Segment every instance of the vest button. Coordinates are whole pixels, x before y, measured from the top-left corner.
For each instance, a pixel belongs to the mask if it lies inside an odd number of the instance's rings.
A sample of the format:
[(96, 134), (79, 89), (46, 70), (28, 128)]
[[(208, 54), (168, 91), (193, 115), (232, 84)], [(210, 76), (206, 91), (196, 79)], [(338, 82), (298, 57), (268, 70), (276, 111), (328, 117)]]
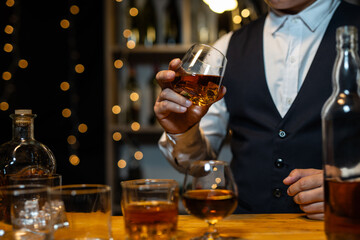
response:
[(275, 161), (275, 166), (278, 168), (283, 168), (284, 167), (284, 163), (283, 159), (280, 158)]
[(279, 135), (281, 138), (285, 138), (286, 136), (286, 132), (282, 130), (279, 131)]
[(280, 198), (282, 194), (281, 189), (277, 188), (273, 190), (273, 196), (276, 198)]

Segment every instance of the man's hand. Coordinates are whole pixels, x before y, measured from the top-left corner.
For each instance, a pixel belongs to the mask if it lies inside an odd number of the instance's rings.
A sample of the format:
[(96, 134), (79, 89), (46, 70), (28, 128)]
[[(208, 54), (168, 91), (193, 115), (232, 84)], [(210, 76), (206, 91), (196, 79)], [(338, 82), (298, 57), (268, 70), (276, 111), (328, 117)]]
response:
[(323, 220), (324, 218), (324, 200), (323, 177), (323, 171), (316, 169), (294, 169), (283, 181), (284, 184), (289, 185), (287, 192), (289, 196), (293, 196), (294, 202), (300, 205), (301, 210), (305, 212), (308, 218), (312, 219)]
[[(193, 126), (198, 123), (201, 119), (207, 112), (210, 106), (210, 105), (205, 106), (201, 106), (193, 105), (191, 101), (187, 99), (183, 96), (170, 89), (171, 83), (175, 77), (175, 72), (181, 72), (181, 59), (175, 59), (170, 62), (169, 66), (169, 70), (164, 70), (157, 73), (156, 78), (158, 83), (162, 90), (156, 101), (154, 106), (154, 110), (156, 117), (158, 121), (165, 131), (169, 133), (176, 134), (183, 133)], [(220, 100), (224, 95), (226, 91), (225, 87), (222, 87), (219, 94), (217, 100)]]

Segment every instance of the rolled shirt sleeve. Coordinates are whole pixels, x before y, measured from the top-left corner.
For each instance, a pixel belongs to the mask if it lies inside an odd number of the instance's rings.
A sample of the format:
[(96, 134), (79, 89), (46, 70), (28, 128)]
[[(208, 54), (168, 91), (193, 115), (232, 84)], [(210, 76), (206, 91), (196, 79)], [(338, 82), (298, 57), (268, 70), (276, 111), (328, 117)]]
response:
[(213, 104), (210, 108), (208, 112), (201, 121), (186, 132), (181, 134), (170, 134), (164, 132), (159, 141), (159, 146), (160, 150), (168, 161), (171, 163), (174, 168), (181, 172), (184, 172), (191, 161), (200, 160), (207, 160), (216, 159), (220, 151), (227, 134), (229, 115), (226, 110), (225, 101), (221, 100)]

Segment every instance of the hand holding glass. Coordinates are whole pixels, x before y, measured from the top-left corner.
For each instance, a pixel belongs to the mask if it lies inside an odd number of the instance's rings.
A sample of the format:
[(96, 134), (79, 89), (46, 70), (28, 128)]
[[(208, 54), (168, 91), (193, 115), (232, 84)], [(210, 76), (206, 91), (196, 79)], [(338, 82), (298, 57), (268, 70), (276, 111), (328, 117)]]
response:
[(220, 237), (214, 225), (220, 220), (231, 214), (235, 209), (237, 205), (237, 188), (230, 169), (227, 162), (215, 160), (205, 161), (196, 161), (192, 163), (187, 170), (185, 177), (183, 188), (183, 204), (188, 212), (196, 217), (204, 220), (209, 224), (208, 231), (202, 236), (193, 239), (202, 240), (219, 240), (224, 238)]
[(171, 84), (171, 88), (176, 92), (184, 96), (190, 100), (196, 105), (203, 106), (210, 104), (216, 101), (222, 84), (222, 80), (227, 61), (226, 57), (218, 50), (211, 46), (203, 44), (194, 44), (183, 57), (181, 66), (177, 72), (174, 80)]

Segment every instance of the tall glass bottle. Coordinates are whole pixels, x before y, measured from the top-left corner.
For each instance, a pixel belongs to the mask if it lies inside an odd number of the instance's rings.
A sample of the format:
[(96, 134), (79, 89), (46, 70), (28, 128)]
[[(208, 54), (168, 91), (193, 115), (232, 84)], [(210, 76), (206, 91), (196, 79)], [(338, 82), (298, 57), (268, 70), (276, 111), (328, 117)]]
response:
[(26, 110), (15, 110), (15, 114), (11, 114), (10, 116), (13, 120), (12, 128), (13, 130), (13, 139), (5, 143), (0, 146), (0, 185), (6, 185), (6, 175), (35, 176), (52, 175), (56, 170), (56, 163), (54, 155), (48, 147), (34, 139), (34, 118), (37, 116), (30, 110), (24, 109)]
[(177, 3), (178, 2), (174, 0), (170, 0), (167, 6), (165, 11), (166, 17), (165, 36), (165, 40), (167, 44), (173, 44), (180, 43), (181, 36), (180, 35), (181, 26), (180, 23), (180, 18)]
[(336, 33), (337, 49), (337, 55), (333, 69), (333, 93), (324, 105), (322, 112), (323, 147), (325, 191), (325, 232), (329, 240), (338, 239), (360, 239), (360, 148), (360, 101), (359, 92), (360, 71), (359, 67), (360, 62), (357, 50), (357, 40), (358, 36), (357, 29), (352, 26), (344, 26), (338, 28)]

